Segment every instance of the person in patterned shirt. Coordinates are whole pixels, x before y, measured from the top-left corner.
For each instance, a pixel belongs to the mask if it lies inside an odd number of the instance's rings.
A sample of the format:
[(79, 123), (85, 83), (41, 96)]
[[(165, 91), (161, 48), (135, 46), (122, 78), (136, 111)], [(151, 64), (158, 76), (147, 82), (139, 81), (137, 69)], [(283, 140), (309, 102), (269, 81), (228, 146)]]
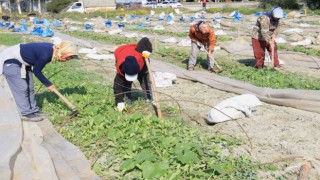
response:
[(277, 45), (275, 41), (275, 37), (277, 36), (279, 28), (279, 20), (284, 17), (283, 16), (283, 11), (281, 7), (275, 7), (271, 9), (271, 11), (264, 15), (260, 16), (257, 20), (256, 24), (253, 28), (252, 33), (251, 31), (252, 41), (252, 45), (255, 58), (256, 65), (254, 66), (257, 68), (263, 68), (264, 66), (265, 55), (265, 51), (266, 49), (271, 56), (273, 54), (271, 54), (273, 47), (274, 49), (274, 67), (280, 67), (279, 62), (277, 49)]

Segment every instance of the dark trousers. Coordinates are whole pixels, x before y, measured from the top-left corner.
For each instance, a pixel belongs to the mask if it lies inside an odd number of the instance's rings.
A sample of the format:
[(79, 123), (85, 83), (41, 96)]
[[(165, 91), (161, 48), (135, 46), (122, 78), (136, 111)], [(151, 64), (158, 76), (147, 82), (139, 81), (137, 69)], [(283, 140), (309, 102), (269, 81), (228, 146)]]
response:
[[(115, 98), (116, 103), (123, 102), (124, 102), (124, 99), (125, 95), (128, 99), (132, 100), (131, 93), (132, 82), (128, 81), (123, 77), (117, 73), (115, 78), (113, 87)], [(151, 84), (150, 83), (149, 78), (149, 74), (146, 66), (145, 64), (143, 68), (138, 74), (138, 80), (146, 98), (150, 100), (152, 100)]]
[[(265, 54), (265, 50), (267, 50), (270, 56), (271, 57), (272, 57), (272, 50), (270, 45), (268, 42), (259, 40), (252, 38), (252, 45), (255, 58), (256, 63), (255, 67), (258, 68), (263, 68), (264, 66)], [(275, 41), (274, 56), (274, 67), (278, 67), (279, 65), (279, 61), (278, 56), (277, 45)], [(269, 58), (271, 59), (273, 58)]]

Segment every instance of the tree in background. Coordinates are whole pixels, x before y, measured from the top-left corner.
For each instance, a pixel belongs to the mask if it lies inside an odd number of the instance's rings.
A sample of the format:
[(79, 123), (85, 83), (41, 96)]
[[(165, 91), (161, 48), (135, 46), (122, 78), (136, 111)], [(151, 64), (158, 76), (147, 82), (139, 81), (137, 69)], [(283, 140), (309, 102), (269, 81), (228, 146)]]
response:
[(70, 3), (75, 2), (77, 1), (75, 0), (53, 0), (49, 3), (48, 3), (46, 7), (47, 7), (47, 11), (51, 12), (58, 13), (68, 6)]
[[(260, 4), (259, 6), (264, 9), (269, 8), (275, 6), (280, 6), (281, 8), (290, 9), (299, 9), (299, 5), (297, 1), (298, 0), (259, 0)], [(320, 1), (318, 0), (313, 0), (316, 1)]]
[(306, 2), (309, 8), (315, 10), (316, 9), (320, 9), (320, 0), (306, 0)]

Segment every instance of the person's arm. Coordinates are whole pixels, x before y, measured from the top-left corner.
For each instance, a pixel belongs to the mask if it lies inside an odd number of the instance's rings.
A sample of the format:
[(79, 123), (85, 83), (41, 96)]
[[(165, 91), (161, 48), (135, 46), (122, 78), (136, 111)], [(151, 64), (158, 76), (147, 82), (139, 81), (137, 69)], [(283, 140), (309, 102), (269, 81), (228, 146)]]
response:
[(40, 81), (42, 83), (47, 87), (49, 87), (53, 85), (43, 74), (42, 71), (45, 66), (48, 63), (44, 60), (39, 60), (38, 62), (34, 64), (33, 71), (34, 74)]
[(208, 53), (211, 54), (214, 50), (216, 43), (216, 37), (214, 32), (211, 28), (209, 35), (209, 42)]
[(191, 26), (189, 32), (189, 38), (190, 38), (192, 42), (197, 42), (198, 40), (196, 36), (195, 35), (195, 31), (193, 26)]

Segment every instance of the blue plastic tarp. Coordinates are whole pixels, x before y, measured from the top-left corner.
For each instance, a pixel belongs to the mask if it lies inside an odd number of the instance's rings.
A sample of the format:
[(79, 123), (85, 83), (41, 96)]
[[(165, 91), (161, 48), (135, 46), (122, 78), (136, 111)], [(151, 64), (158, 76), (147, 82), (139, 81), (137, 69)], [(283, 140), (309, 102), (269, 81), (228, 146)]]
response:
[(53, 22), (53, 26), (57, 27), (61, 27), (61, 25), (59, 21), (60, 20), (54, 20)]
[(42, 32), (41, 37), (50, 37), (54, 36), (54, 33), (52, 29), (48, 27)]
[(234, 22), (238, 22), (242, 20), (242, 16), (239, 11), (236, 11), (234, 15)]

